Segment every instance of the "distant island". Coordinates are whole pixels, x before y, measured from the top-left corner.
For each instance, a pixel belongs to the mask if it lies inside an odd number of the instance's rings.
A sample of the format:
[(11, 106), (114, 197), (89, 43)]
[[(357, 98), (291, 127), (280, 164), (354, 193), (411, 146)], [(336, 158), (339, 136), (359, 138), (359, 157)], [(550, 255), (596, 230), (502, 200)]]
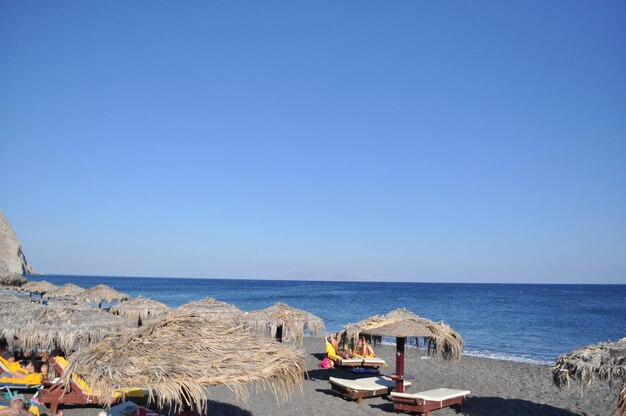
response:
[(375, 277), (367, 276), (360, 276), (336, 273), (331, 273), (316, 271), (310, 271), (306, 272), (295, 272), (279, 276), (278, 279), (285, 280), (297, 280), (320, 281), (376, 281)]

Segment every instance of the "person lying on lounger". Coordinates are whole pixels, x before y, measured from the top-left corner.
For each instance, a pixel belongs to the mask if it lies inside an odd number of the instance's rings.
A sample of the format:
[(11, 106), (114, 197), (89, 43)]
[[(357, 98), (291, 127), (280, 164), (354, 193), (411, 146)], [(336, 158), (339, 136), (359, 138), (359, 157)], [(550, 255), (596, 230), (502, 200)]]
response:
[[(12, 398), (8, 407), (0, 406), (0, 416), (35, 416), (32, 412), (27, 409), (26, 400), (22, 394), (18, 394)], [(63, 412), (61, 411), (51, 416), (63, 416)]]
[(376, 358), (376, 354), (370, 344), (366, 341), (364, 337), (360, 337), (355, 348), (352, 351), (355, 356), (366, 358)]
[(353, 354), (348, 350), (340, 348), (339, 341), (340, 338), (338, 333), (334, 334), (329, 334), (327, 338), (328, 341), (334, 350), (336, 354), (337, 355), (342, 358), (353, 358)]
[(40, 364), (30, 360), (24, 369), (19, 369), (12, 373), (10, 372), (6, 372), (0, 373), (0, 381), (8, 379), (12, 380), (21, 381), (25, 383), (32, 384), (38, 384), (42, 382), (44, 378), (47, 378), (48, 369), (49, 367), (47, 363)]

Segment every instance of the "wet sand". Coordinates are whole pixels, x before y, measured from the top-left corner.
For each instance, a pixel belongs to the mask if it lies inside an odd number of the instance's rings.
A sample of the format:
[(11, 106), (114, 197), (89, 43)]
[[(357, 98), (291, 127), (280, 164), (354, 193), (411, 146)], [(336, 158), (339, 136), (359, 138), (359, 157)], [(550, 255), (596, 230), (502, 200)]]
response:
[[(539, 365), (463, 356), (460, 363), (451, 363), (436, 359), (420, 359), (425, 354), (423, 350), (407, 349), (405, 364), (406, 373), (417, 375), (407, 392), (417, 392), (442, 387), (470, 390), (471, 394), (465, 402), (462, 413), (471, 416), (505, 416), (542, 415), (555, 416), (596, 415), (611, 416), (615, 407), (618, 385), (610, 388), (606, 384), (598, 383), (590, 390), (583, 393), (576, 385), (562, 391), (552, 384), (550, 366)], [(278, 404), (271, 391), (257, 392), (251, 389), (249, 399), (245, 402), (237, 399), (233, 393), (223, 386), (216, 387), (211, 390), (213, 398), (206, 415), (221, 416), (354, 415), (376, 415), (381, 416), (399, 414), (394, 411), (392, 403), (384, 397), (368, 398), (361, 404), (343, 399), (332, 392), (328, 381), (328, 377), (354, 378), (364, 376), (338, 369), (321, 369), (316, 366), (323, 357), (323, 340), (319, 338), (307, 338), (304, 343), (309, 373), (303, 384), (303, 391), (294, 393), (288, 401)], [(392, 374), (395, 366), (395, 348), (388, 346), (376, 347), (377, 354), (386, 360), (389, 366), (383, 369), (381, 373)], [(65, 408), (64, 416), (96, 416), (101, 409)], [(450, 408), (432, 412), (432, 416), (446, 416), (458, 414)], [(46, 407), (41, 406), (42, 415), (47, 413)]]

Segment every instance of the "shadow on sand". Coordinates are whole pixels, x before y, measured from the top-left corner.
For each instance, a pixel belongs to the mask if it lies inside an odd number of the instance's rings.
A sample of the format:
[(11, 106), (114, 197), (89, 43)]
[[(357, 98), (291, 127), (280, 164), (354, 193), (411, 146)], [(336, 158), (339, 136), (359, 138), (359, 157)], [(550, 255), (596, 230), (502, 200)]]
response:
[(313, 380), (311, 381), (320, 380), (327, 381), (331, 377), (335, 377), (353, 380), (356, 379), (366, 377), (378, 376), (380, 374), (366, 374), (356, 373), (351, 371), (347, 369), (339, 368), (324, 369), (318, 368), (320, 369), (316, 369), (308, 371), (308, 379)]
[[(464, 401), (463, 410), (459, 413), (468, 416), (535, 416), (539, 415), (544, 416), (580, 416), (580, 413), (573, 413), (565, 409), (559, 408), (549, 405), (536, 403), (531, 401), (519, 399), (507, 399), (499, 397), (489, 397), (471, 396)], [(373, 408), (376, 408), (391, 413), (397, 413), (393, 407), (393, 402), (369, 405)], [(403, 413), (408, 415), (410, 413)]]

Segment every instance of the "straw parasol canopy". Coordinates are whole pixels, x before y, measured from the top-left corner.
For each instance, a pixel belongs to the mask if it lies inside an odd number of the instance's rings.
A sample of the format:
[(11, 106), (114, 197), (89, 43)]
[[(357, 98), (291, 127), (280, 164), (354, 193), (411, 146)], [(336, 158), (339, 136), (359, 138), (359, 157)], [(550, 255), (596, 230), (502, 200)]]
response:
[(178, 307), (174, 312), (179, 315), (194, 314), (208, 318), (221, 320), (222, 319), (227, 319), (236, 320), (243, 316), (243, 312), (235, 306), (215, 299), (210, 297), (206, 297), (198, 301), (189, 302)]
[(139, 295), (138, 297), (129, 301), (123, 302), (113, 306), (110, 310), (111, 313), (121, 316), (131, 321), (136, 322), (141, 326), (142, 322), (144, 321), (162, 316), (168, 313), (171, 309), (170, 307), (162, 303)]
[(413, 340), (417, 343), (420, 338), (424, 339), (429, 353), (438, 354), (448, 360), (460, 361), (463, 344), (462, 337), (447, 324), (443, 322), (436, 322), (420, 317), (404, 308), (391, 311), (385, 315), (377, 315), (355, 324), (348, 325), (343, 331), (350, 340), (357, 341), (361, 334), (377, 342), (383, 336), (402, 338)]
[(245, 322), (256, 332), (264, 334), (269, 334), (271, 338), (275, 338), (280, 341), (284, 340), (292, 342), (302, 342), (305, 329), (311, 334), (316, 334), (321, 333), (324, 329), (324, 323), (322, 319), (308, 312), (295, 308), (283, 303), (278, 303), (265, 309), (249, 312), (244, 318)]
[(418, 339), (423, 338), (429, 354), (441, 355), (446, 360), (460, 361), (463, 344), (463, 338), (447, 324), (443, 322), (436, 322), (418, 316), (406, 309), (402, 308), (391, 311), (385, 315), (377, 315), (355, 324), (349, 324), (342, 332), (342, 338), (355, 342), (363, 335), (377, 343), (384, 336), (396, 337), (396, 374), (399, 380), (396, 384), (396, 391), (403, 391), (404, 363), (404, 348), (406, 339), (413, 340), (418, 346)]
[(75, 298), (79, 294), (85, 290), (85, 289), (77, 285), (70, 283), (68, 283), (52, 291), (47, 292), (44, 297), (48, 299), (68, 299)]
[(0, 271), (0, 286), (21, 286), (27, 283), (27, 279), (22, 275), (5, 271)]
[(69, 364), (62, 378), (67, 383), (74, 374), (80, 374), (93, 389), (99, 393), (104, 405), (109, 405), (115, 389), (140, 385), (150, 391), (148, 402), (156, 402), (159, 407), (191, 408), (205, 413), (210, 397), (208, 387), (224, 384), (242, 398), (247, 398), (247, 383), (253, 382), (260, 387), (269, 387), (277, 398), (285, 398), (297, 388), (302, 389), (303, 375), (305, 368), (304, 352), (265, 338), (260, 338), (228, 322), (208, 320), (202, 316), (170, 314), (127, 333), (112, 337), (82, 350), (69, 357)]
[(626, 337), (616, 342), (610, 342), (587, 346), (562, 355), (558, 357), (552, 369), (554, 383), (560, 388), (568, 385), (572, 379), (587, 387), (592, 386), (596, 380), (622, 383), (617, 404), (616, 415), (626, 415)]
[(109, 302), (117, 302), (126, 300), (131, 299), (131, 296), (106, 285), (101, 284), (87, 289), (80, 293), (76, 296), (76, 300), (88, 303), (98, 302), (100, 308), (103, 301)]
[(67, 353), (80, 349), (97, 342), (112, 334), (125, 332), (131, 329), (129, 322), (124, 319), (97, 309), (85, 307), (46, 306), (30, 307), (25, 307), (21, 305), (13, 313), (13, 321), (0, 320), (3, 324), (0, 332), (6, 340), (11, 340), (17, 346), (23, 350), (49, 350), (59, 349)]
[(30, 293), (32, 295), (33, 293), (40, 294), (43, 298), (43, 294), (56, 290), (58, 286), (44, 280), (40, 281), (31, 281), (21, 286), (19, 290)]
[(29, 299), (13, 295), (3, 295), (0, 299), (0, 338), (2, 338), (12, 347), (17, 347), (18, 343), (17, 337), (17, 333), (27, 326), (31, 319), (41, 317), (47, 307), (37, 303), (30, 302)]

